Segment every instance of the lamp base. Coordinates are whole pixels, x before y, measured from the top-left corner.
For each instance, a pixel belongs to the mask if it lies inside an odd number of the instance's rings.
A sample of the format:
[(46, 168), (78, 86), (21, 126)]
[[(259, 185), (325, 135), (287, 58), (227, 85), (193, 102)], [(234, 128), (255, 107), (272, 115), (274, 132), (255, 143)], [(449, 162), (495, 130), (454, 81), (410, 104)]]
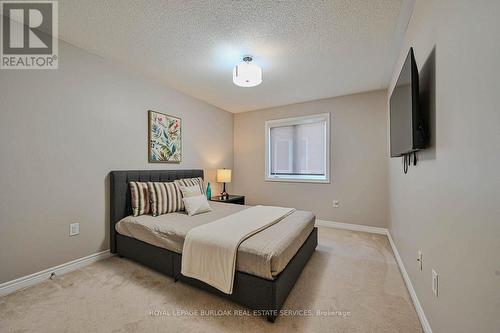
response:
[(223, 190), (220, 195), (222, 197), (220, 198), (227, 199), (229, 197), (228, 193), (226, 191), (226, 183), (223, 183)]

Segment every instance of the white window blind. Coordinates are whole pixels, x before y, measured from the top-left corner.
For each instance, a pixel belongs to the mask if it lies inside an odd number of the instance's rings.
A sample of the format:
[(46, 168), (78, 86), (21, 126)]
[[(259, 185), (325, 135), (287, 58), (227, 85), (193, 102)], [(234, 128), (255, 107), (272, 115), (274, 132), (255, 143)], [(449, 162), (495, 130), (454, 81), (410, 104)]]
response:
[(329, 116), (327, 114), (295, 118), (283, 119), (270, 121), (266, 123), (267, 138), (266, 161), (266, 180), (328, 181), (329, 157), (328, 153), (329, 139)]

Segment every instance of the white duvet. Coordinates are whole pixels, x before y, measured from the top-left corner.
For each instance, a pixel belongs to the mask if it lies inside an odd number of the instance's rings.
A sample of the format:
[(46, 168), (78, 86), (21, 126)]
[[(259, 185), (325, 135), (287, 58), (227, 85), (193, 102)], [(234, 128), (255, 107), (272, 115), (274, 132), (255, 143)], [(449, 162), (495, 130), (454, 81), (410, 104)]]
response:
[(183, 247), (181, 273), (186, 276), (198, 279), (228, 294), (232, 293), (238, 247), (244, 240), (278, 222), (293, 212), (294, 208), (288, 208), (268, 206), (254, 206), (210, 223), (193, 228), (187, 234)]

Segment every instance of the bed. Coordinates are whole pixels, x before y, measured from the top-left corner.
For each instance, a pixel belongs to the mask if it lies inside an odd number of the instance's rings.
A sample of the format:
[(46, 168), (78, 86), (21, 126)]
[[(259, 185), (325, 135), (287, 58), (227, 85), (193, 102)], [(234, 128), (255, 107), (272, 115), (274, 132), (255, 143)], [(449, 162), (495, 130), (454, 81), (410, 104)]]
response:
[(168, 182), (184, 178), (203, 177), (203, 170), (162, 170), (160, 171), (111, 171), (110, 176), (110, 251), (131, 259), (181, 281), (208, 291), (255, 310), (267, 317), (268, 321), (274, 322), (285, 300), (317, 245), (317, 230), (314, 226), (315, 217), (311, 212), (296, 211), (281, 221), (245, 240), (238, 249), (234, 285), (232, 294), (226, 294), (201, 281), (181, 275), (182, 247), (186, 234), (191, 228), (214, 221), (222, 217), (230, 215), (246, 208), (246, 206), (211, 202), (212, 212), (189, 217), (183, 213), (172, 213), (154, 217), (147, 215), (136, 217), (131, 216), (129, 181), (153, 181)]

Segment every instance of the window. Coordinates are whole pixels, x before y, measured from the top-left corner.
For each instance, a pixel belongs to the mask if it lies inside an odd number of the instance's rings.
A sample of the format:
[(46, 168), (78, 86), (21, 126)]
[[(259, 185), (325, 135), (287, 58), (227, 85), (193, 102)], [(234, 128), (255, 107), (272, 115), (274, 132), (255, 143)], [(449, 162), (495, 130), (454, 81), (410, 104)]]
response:
[(330, 137), (329, 114), (323, 114), (293, 118), (266, 121), (266, 180), (271, 181), (287, 181), (310, 182), (318, 182), (329, 183), (329, 177), (330, 163), (329, 159), (330, 143)]

